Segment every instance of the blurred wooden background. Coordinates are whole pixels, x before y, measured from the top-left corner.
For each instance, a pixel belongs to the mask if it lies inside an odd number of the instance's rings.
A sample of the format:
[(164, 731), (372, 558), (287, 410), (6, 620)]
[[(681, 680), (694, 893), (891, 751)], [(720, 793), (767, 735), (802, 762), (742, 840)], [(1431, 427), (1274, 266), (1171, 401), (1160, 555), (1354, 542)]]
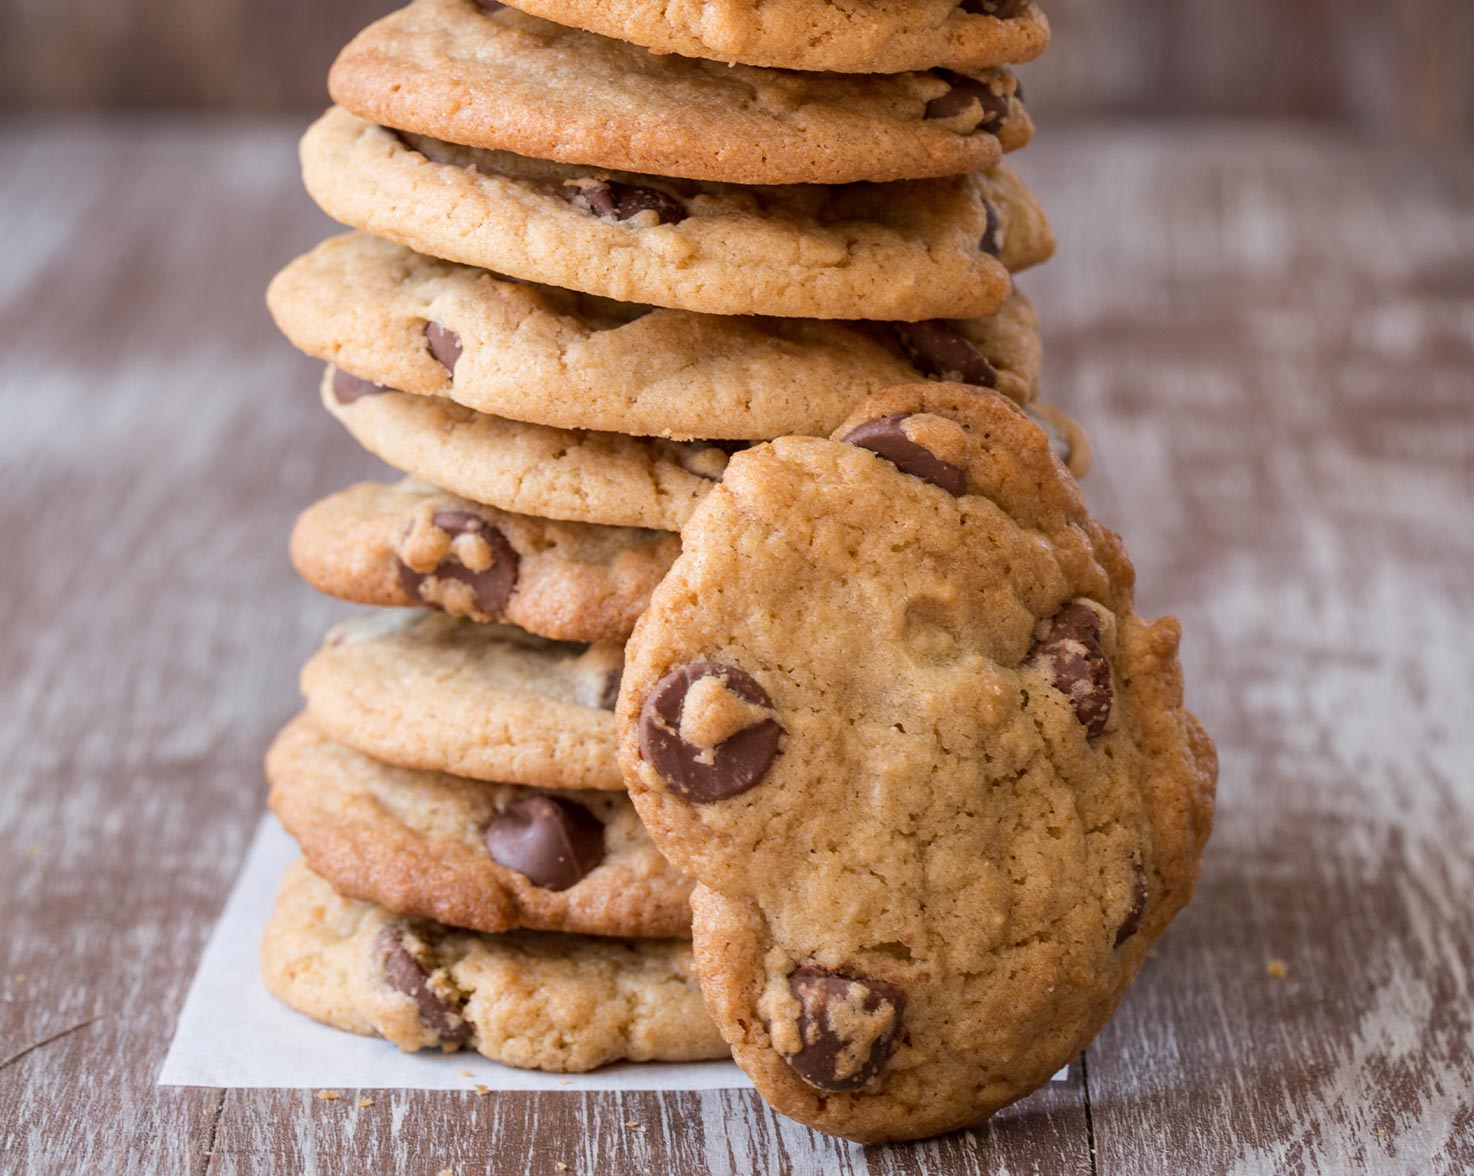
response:
[[(1474, 138), (1474, 0), (1045, 0), (1056, 29), (1056, 49), (1027, 71), (1033, 107), (1044, 116), (1276, 117), (1335, 121), (1433, 145)], [(0, 0), (0, 107), (202, 107), (249, 111), (304, 109), (325, 103), (323, 77), (334, 52), (358, 27), (395, 6), (394, 0)]]

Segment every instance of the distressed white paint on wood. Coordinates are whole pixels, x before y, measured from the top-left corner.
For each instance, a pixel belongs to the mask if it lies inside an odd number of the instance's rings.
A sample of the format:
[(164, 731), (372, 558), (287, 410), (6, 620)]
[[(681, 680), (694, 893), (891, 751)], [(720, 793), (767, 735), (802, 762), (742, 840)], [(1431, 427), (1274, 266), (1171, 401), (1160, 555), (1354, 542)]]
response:
[[(1098, 464), (1086, 492), (1124, 535), (1140, 569), (1142, 607), (1183, 616), (1189, 698), (1218, 738), (1223, 760), (1219, 823), (1199, 896), (1089, 1055), (1089, 1094), (1101, 1172), (1159, 1171), (1169, 1156), (1192, 1172), (1467, 1172), (1474, 1162), (1474, 738), (1474, 661), (1468, 619), (1474, 588), (1474, 168), (1463, 162), (1364, 152), (1312, 137), (1218, 133), (1173, 141), (1127, 136), (1036, 153), (1022, 166), (1047, 194), (1061, 232), (1060, 260), (1029, 283), (1049, 331), (1048, 385), (1092, 430)], [(1265, 976), (1270, 957), (1288, 962), (1283, 982)]]
[[(273, 336), (259, 299), (271, 269), (328, 230), (296, 185), (291, 126), (134, 123), (6, 127), (0, 147), (0, 615), (0, 1060), (96, 1014), (103, 1018), (0, 1069), (0, 1171), (263, 1172), (593, 1171), (862, 1173), (1461, 1172), (1471, 1167), (1474, 778), (1468, 625), (1474, 506), (1474, 160), (1358, 151), (1295, 132), (1051, 133), (1022, 160), (1061, 231), (1060, 260), (1023, 282), (1044, 314), (1051, 396), (1078, 414), (1098, 444), (1088, 495), (1136, 555), (1143, 609), (1183, 616), (1190, 699), (1218, 737), (1224, 761), (1220, 822), (1201, 890), (1076, 1076), (976, 1132), (901, 1148), (861, 1149), (776, 1119), (753, 1094), (507, 1097), (375, 1091), (371, 1108), (296, 1092), (159, 1091), (152, 1083), (189, 976), (263, 802), (258, 759), (274, 727), (295, 707), (295, 670), (339, 607), (292, 580), (284, 540), (296, 509), (376, 467), (316, 408), (314, 367)], [(1289, 963), (1283, 982), (1264, 975), (1271, 956)]]

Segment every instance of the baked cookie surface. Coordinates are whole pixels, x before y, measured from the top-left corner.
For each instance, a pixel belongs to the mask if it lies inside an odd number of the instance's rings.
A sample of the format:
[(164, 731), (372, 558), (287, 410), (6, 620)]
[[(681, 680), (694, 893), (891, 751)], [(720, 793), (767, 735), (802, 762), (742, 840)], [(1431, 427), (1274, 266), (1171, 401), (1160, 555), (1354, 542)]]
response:
[(344, 895), (381, 905), (397, 913), (490, 933), (518, 928), (630, 937), (687, 937), (691, 883), (677, 873), (654, 847), (625, 795), (618, 792), (537, 789), (394, 767), (331, 740), (305, 716), (298, 716), (278, 736), (266, 758), (271, 807), (289, 833), (296, 838), (309, 865)]
[(622, 646), (616, 643), (582, 644), (547, 641), (510, 626), (480, 624), (422, 610), (396, 609), (360, 615), (336, 625), (301, 672), (301, 686), (313, 724), (330, 738), (386, 763), (487, 781), (566, 789), (622, 790), (623, 784), (615, 760), (613, 709), (622, 667)]
[(632, 941), (534, 932), (479, 934), (397, 916), (381, 907), (345, 898), (300, 862), (288, 868), (259, 952), (268, 990), (290, 1007), (341, 1030), (386, 1038), (404, 1051), (473, 1049), (504, 1065), (558, 1072), (584, 1072), (615, 1061), (690, 1061), (726, 1057), (728, 1052), (705, 1011), (692, 968), (689, 943), (667, 940)]
[[(607, 526), (679, 531), (699, 502), (722, 477), (730, 455), (751, 445), (747, 441), (682, 442), (528, 424), (478, 413), (452, 401), (384, 389), (339, 370), (329, 369), (321, 389), (323, 403), (362, 446), (393, 466), (472, 501), (510, 511)], [(1029, 404), (1026, 410), (1048, 426), (1063, 458), (1078, 477), (1088, 470), (1090, 449), (1082, 430), (1065, 414), (1049, 405)]]
[(888, 320), (977, 317), (994, 313), (1011, 293), (1010, 275), (1049, 259), (1055, 243), (1040, 205), (1007, 165), (950, 178), (839, 185), (739, 186), (604, 170), (455, 145), (423, 136), (397, 133), (334, 106), (308, 130), (301, 144), (304, 183), (312, 196), (333, 219), (427, 254), (522, 279), (621, 301), (727, 315)]
[(693, 937), (706, 1001), (737, 1060), (776, 1109), (817, 1128), (864, 1142), (925, 1136), (973, 1124), (1039, 1085), (1081, 1050), (1111, 1013), (1153, 942), (1192, 893), (1211, 819), (1216, 763), (1209, 738), (1183, 706), (1175, 620), (1143, 621), (1132, 609), (1133, 571), (1116, 536), (1091, 518), (1042, 431), (1001, 395), (936, 384), (888, 389), (865, 402), (831, 439), (786, 438), (740, 453), (683, 531), (683, 551), (631, 638), (617, 715), (626, 782), (652, 837), (676, 867), (695, 878)]
[(267, 298), (279, 326), (300, 350), (384, 386), (419, 395), (446, 397), (481, 413), (561, 428), (601, 430), (675, 439), (765, 439), (797, 433), (828, 436), (867, 394), (895, 384), (945, 377), (995, 388), (1023, 403), (1037, 396), (1041, 364), (1037, 316), (1022, 294), (1012, 295), (994, 316), (950, 322), (874, 323), (707, 315), (629, 304), (499, 277), (483, 270), (441, 261), (362, 233), (333, 237), (285, 268), (273, 282)]
[(511, 0), (512, 6), (546, 19), (631, 41), (659, 52), (785, 69), (885, 74), (942, 67), (960, 71), (1032, 60), (1046, 49), (1051, 30), (1039, 5), (1023, 0), (765, 0), (760, 4), (736, 0)]
[(507, 622), (556, 641), (623, 641), (679, 549), (678, 538), (666, 532), (556, 521), (503, 511), (450, 494), (416, 478), (389, 484), (362, 482), (331, 495), (310, 506), (298, 519), (291, 539), (291, 557), (300, 575), (319, 591), (361, 604), (383, 606), (427, 606), (479, 622)]
[(446, 399), (417, 396), (376, 386), (339, 369), (329, 368), (320, 389), (323, 404), (361, 446), (395, 467), (467, 499), (506, 511), (554, 520), (675, 531), (725, 468), (727, 453), (711, 445), (634, 437), (615, 433), (560, 429), (481, 414)]
[(1012, 75), (1004, 68), (849, 76), (764, 69), (648, 52), (642, 47), (547, 21), (504, 6), (488, 12), (474, 0), (417, 0), (366, 28), (341, 52), (329, 76), (333, 101), (372, 122), (462, 145), (611, 170), (742, 184), (838, 184), (954, 175), (996, 165), (1003, 152), (1026, 146), (1034, 132)]

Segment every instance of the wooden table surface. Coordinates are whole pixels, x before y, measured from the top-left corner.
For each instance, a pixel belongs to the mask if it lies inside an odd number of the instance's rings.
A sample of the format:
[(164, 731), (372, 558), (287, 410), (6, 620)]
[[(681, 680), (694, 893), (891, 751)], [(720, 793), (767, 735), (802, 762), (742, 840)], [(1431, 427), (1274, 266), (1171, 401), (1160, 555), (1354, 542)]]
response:
[(296, 707), (295, 671), (344, 606), (317, 598), (291, 576), (284, 542), (297, 509), (377, 467), (317, 407), (314, 367), (273, 334), (260, 299), (271, 271), (328, 230), (298, 187), (290, 124), (127, 121), (4, 124), (0, 132), (0, 692), (0, 1172), (213, 1173), (680, 1173), (1466, 1173), (1474, 1167), (1474, 291), (1474, 155), (1439, 158), (1292, 129), (1044, 130), (1021, 164), (1054, 216), (1062, 245), (1056, 262), (1024, 282), (1044, 314), (1049, 395), (1085, 423), (1098, 448), (1087, 496), (1134, 552), (1143, 611), (1182, 616), (1189, 699), (1220, 743), (1220, 817), (1198, 894), (1072, 1077), (971, 1132), (909, 1146), (860, 1149), (777, 1119), (752, 1092), (664, 1095), (372, 1092), (371, 1108), (309, 1092), (157, 1088), (154, 1082), (188, 984), (264, 804), (259, 759), (272, 732)]

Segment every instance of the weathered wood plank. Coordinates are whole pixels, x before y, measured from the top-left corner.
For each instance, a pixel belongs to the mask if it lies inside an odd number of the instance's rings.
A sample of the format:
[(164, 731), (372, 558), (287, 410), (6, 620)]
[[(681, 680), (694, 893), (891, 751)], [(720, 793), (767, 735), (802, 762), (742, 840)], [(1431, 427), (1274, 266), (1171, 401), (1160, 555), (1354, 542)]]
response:
[[(852, 1149), (774, 1118), (752, 1094), (492, 1096), (372, 1091), (372, 1108), (297, 1092), (159, 1091), (152, 1085), (187, 982), (261, 808), (259, 754), (295, 701), (295, 669), (340, 608), (293, 582), (283, 548), (294, 512), (316, 495), (376, 469), (316, 408), (313, 368), (273, 336), (259, 299), (271, 269), (327, 230), (296, 186), (291, 127), (135, 122), (9, 126), (0, 133), (0, 536), (0, 757), (0, 1060), (92, 1015), (104, 1018), (0, 1068), (0, 1170), (169, 1172), (522, 1170), (615, 1171), (1064, 1172), (1459, 1171), (1470, 1167), (1470, 870), (1474, 759), (1462, 703), (1474, 694), (1464, 623), (1474, 558), (1470, 375), (1474, 363), (1474, 159), (1366, 151), (1307, 133), (1052, 133), (1022, 160), (1061, 231), (1060, 261), (1024, 281), (1045, 317), (1050, 395), (1079, 415), (1098, 445), (1089, 496), (1137, 557), (1143, 609), (1184, 616), (1190, 699), (1218, 735), (1225, 765), (1220, 823), (1202, 890), (1088, 1058), (1089, 1130), (1079, 1076), (976, 1133), (899, 1149)], [(1264, 975), (1268, 958), (1287, 961), (1282, 982)]]
[[(1383, 0), (1337, 0), (1333, 3), (1287, 3), (1283, 0), (1172, 0), (1045, 0), (1056, 34), (1050, 54), (1027, 69), (1032, 109), (1045, 118), (1119, 116), (1323, 118), (1429, 142), (1467, 141), (1474, 132), (1474, 8), (1464, 0), (1423, 0), (1391, 6)], [(13, 0), (0, 8), (0, 106), (206, 106), (244, 110), (298, 110), (327, 103), (324, 80), (331, 58), (358, 28), (397, 6), (392, 0), (345, 0), (306, 4), (289, 0), (149, 0), (122, 6), (102, 0)]]
[[(1466, 635), (1474, 552), (1474, 168), (1407, 155), (1362, 154), (1306, 137), (1275, 141), (1217, 134), (1178, 142), (1170, 153), (1146, 138), (1058, 147), (1026, 162), (1061, 222), (1061, 260), (1029, 285), (1045, 314), (1051, 387), (1093, 430), (1099, 467), (1086, 487), (1135, 552), (1145, 607), (1183, 615), (1190, 699), (1218, 738), (1223, 758), (1220, 819), (1200, 894), (1089, 1055), (1089, 1090), (1100, 1171), (1237, 1172), (1463, 1173), (1474, 1169), (1474, 753), (1474, 668)], [(1283, 980), (1266, 974), (1271, 958), (1287, 965)]]
[(0, 647), (0, 760), (6, 767), (0, 818), (0, 1059), (92, 1015), (101, 1019), (0, 1069), (0, 1171), (202, 1172), (224, 1092), (154, 1090), (153, 1083), (194, 964), (262, 807), (259, 757), (274, 723), (293, 709), (295, 660), (312, 647), (330, 608), (291, 586), (283, 540), (295, 506), (363, 460), (325, 428), (318, 451), (289, 452), (288, 440), (313, 434), (308, 404), (292, 407), (309, 367), (268, 342), (259, 296), (272, 264), (321, 229), (292, 185), (289, 137), (279, 131), (118, 126), (13, 128), (3, 136), (7, 166), (0, 170), (0, 448), (0, 526), (5, 538)]
[(344, 1090), (340, 1100), (323, 1101), (310, 1091), (231, 1092), (214, 1145), (211, 1176), (237, 1176), (260, 1171), (335, 1172), (346, 1154), (369, 1172), (392, 1174), (513, 1170), (557, 1174), (566, 1163), (568, 1173), (710, 1173), (714, 1176), (746, 1176), (751, 1173), (832, 1173), (836, 1176), (910, 1176), (933, 1172), (975, 1176), (1004, 1171), (1049, 1176), (1088, 1176), (1091, 1170), (1079, 1080), (1049, 1089), (1000, 1116), (984, 1130), (903, 1146), (867, 1148), (822, 1136), (773, 1114), (754, 1092), (532, 1094), (508, 1091), (491, 1095)]

